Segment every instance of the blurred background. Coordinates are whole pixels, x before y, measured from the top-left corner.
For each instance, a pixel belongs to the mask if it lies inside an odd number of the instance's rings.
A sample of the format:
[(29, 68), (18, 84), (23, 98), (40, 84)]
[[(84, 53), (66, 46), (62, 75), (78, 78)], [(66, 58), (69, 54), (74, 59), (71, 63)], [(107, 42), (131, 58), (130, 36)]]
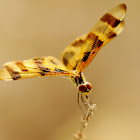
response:
[[(117, 37), (103, 48), (98, 54), (94, 60), (84, 72), (87, 80), (93, 84), (93, 89), (90, 98), (93, 103), (97, 104), (97, 109), (94, 113), (94, 117), (89, 123), (86, 133), (87, 140), (140, 140), (140, 80), (140, 49), (139, 45), (140, 23), (140, 1), (138, 0), (82, 0), (71, 0), (67, 1), (63, 0), (56, 1), (48, 0), (47, 1), (41, 0), (0, 0), (0, 68), (3, 68), (2, 64), (14, 60), (22, 60), (40, 56), (54, 56), (59, 59), (61, 58), (61, 53), (66, 46), (77, 37), (89, 31), (94, 24), (109, 10), (119, 4), (124, 3), (127, 5), (127, 13), (125, 19), (125, 28), (121, 35)], [(41, 78), (34, 78), (10, 82), (0, 81), (0, 140), (73, 140), (73, 134), (80, 128), (80, 118), (82, 115), (77, 103), (77, 90), (70, 81), (64, 78), (56, 77), (45, 77)]]

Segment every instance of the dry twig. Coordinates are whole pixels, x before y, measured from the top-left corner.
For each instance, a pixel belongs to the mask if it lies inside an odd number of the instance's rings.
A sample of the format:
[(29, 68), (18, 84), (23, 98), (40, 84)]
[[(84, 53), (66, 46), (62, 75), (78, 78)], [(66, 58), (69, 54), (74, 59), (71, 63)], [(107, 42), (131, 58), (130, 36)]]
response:
[(87, 115), (83, 115), (85, 116), (81, 118), (81, 126), (79, 130), (74, 134), (74, 140), (81, 140), (85, 138), (84, 131), (86, 130), (88, 123), (89, 120), (92, 119), (93, 115), (93, 111), (96, 110), (96, 104), (92, 104), (89, 100), (89, 98), (85, 98), (85, 96), (83, 102), (85, 106), (87, 111), (86, 114)]

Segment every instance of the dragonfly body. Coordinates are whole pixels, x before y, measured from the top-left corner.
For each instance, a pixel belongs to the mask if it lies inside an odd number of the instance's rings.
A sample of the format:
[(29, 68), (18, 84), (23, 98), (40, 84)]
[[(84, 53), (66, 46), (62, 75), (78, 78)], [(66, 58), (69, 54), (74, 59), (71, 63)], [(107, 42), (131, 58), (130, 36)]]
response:
[(71, 79), (76, 87), (78, 88), (78, 92), (82, 94), (87, 95), (89, 94), (91, 89), (92, 89), (92, 87), (91, 83), (87, 82), (84, 77), (82, 73), (79, 74), (75, 76), (71, 76)]
[(87, 83), (82, 73), (84, 70), (91, 62), (101, 48), (107, 43), (122, 32), (124, 25), (123, 19), (125, 15), (126, 11), (126, 5), (124, 4), (120, 4), (106, 13), (93, 27), (90, 31), (90, 32), (86, 34), (81, 36), (74, 41), (63, 51), (62, 56), (61, 63), (59, 60), (52, 56), (35, 58), (27, 60), (19, 61), (14, 61), (4, 64), (5, 68), (1, 70), (0, 71), (0, 80), (10, 81), (12, 80), (16, 80), (34, 77), (51, 76), (65, 76), (70, 77), (70, 78), (78, 89), (78, 92), (87, 96), (90, 92), (92, 86), (88, 81)]

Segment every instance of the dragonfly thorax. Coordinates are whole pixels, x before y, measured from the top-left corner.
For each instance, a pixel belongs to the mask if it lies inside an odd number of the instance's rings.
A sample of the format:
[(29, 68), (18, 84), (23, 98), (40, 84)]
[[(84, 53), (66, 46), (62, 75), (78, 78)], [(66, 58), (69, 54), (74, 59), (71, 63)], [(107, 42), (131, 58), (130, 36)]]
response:
[(76, 87), (78, 88), (78, 92), (81, 94), (89, 95), (87, 94), (89, 94), (91, 89), (92, 89), (92, 84), (86, 81), (83, 74), (81, 72), (80, 74), (73, 77), (71, 77), (71, 79)]

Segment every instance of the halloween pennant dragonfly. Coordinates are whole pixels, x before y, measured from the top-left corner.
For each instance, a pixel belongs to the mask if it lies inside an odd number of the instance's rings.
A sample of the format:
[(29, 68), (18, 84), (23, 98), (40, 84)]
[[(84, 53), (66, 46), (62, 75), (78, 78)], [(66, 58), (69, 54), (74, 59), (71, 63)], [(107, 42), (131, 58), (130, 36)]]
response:
[(82, 71), (87, 67), (98, 52), (102, 47), (116, 36), (120, 34), (122, 32), (124, 25), (123, 19), (125, 15), (126, 11), (126, 5), (124, 4), (120, 4), (106, 13), (93, 27), (88, 34), (83, 35), (78, 38), (67, 47), (62, 54), (62, 63), (54, 57), (52, 56), (35, 58), (27, 60), (19, 61), (15, 61), (9, 62), (4, 64), (5, 68), (1, 70), (0, 71), (0, 80), (10, 81), (12, 80), (16, 80), (33, 77), (50, 76), (66, 76), (70, 78), (78, 89), (78, 93), (81, 93), (81, 95), (85, 95), (87, 96), (89, 94), (92, 87), (91, 83), (85, 81)]

